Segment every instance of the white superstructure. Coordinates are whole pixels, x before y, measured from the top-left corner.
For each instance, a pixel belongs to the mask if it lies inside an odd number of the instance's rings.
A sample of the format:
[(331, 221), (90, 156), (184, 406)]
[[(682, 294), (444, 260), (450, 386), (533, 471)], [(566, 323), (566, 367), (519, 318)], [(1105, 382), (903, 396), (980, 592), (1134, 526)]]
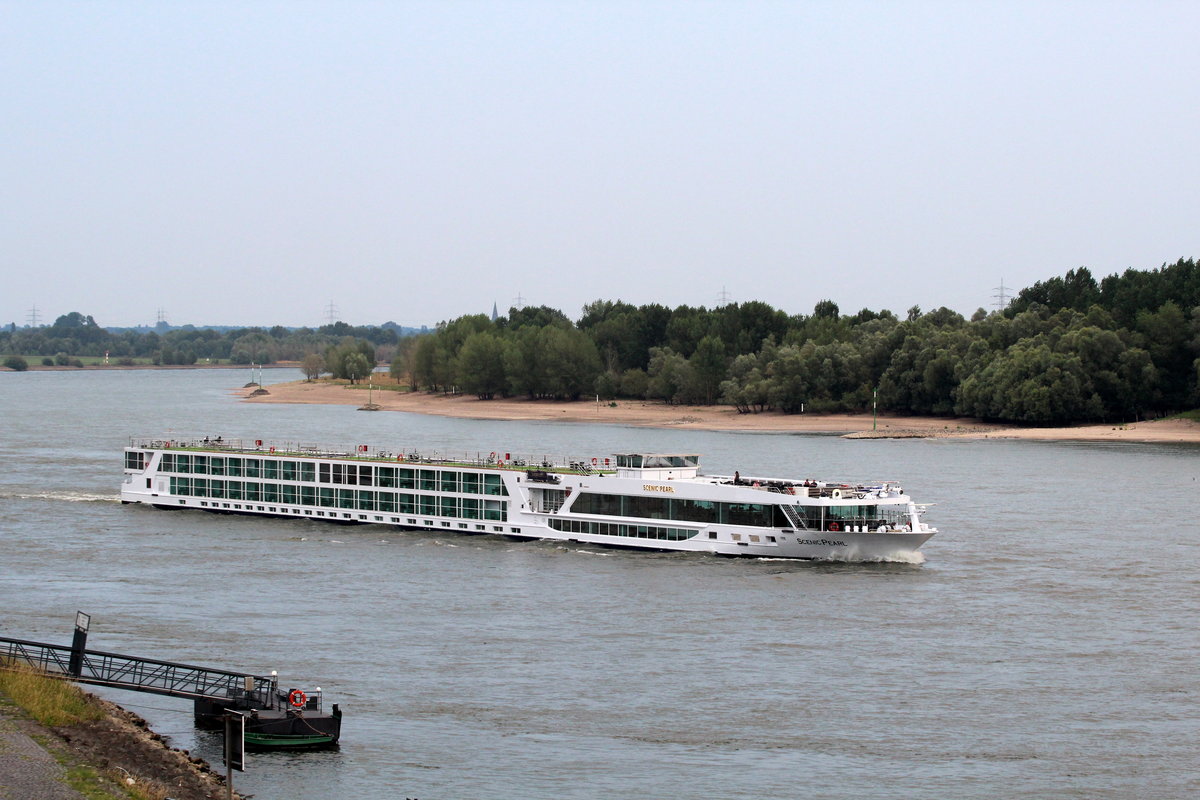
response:
[(527, 539), (549, 539), (620, 547), (760, 557), (847, 560), (909, 559), (937, 531), (920, 520), (924, 510), (891, 481), (869, 485), (735, 475), (702, 475), (695, 454), (629, 453), (577, 461), (494, 452), (463, 456), (393, 452), (365, 445), (343, 448), (221, 439), (185, 440), (134, 439), (126, 449), (121, 501), (161, 507), (378, 524), (451, 533), (490, 534)]

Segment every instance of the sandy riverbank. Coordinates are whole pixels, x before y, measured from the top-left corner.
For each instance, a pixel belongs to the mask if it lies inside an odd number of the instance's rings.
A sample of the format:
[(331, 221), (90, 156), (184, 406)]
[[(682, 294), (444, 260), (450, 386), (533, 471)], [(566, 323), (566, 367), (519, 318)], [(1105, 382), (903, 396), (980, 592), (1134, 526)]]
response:
[[(1200, 443), (1200, 424), (1187, 420), (1161, 420), (1125, 425), (1090, 425), (1061, 428), (1020, 428), (991, 424), (968, 418), (946, 418), (879, 416), (874, 429), (871, 414), (816, 414), (786, 415), (778, 413), (739, 414), (733, 408), (720, 406), (677, 406), (647, 401), (617, 401), (615, 406), (605, 402), (586, 401), (566, 402), (497, 399), (484, 402), (473, 397), (375, 390), (370, 396), (382, 409), (465, 418), (605, 423), (629, 426), (742, 431), (849, 434), (856, 438), (881, 437), (951, 437), (1062, 440)], [(367, 401), (366, 388), (299, 381), (268, 386), (269, 394), (246, 398), (246, 402), (364, 405)]]

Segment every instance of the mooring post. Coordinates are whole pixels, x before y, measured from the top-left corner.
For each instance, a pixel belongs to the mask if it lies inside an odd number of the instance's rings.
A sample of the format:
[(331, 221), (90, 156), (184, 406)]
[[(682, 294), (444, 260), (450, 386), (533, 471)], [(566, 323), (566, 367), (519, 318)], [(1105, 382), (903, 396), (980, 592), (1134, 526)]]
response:
[(90, 624), (90, 616), (81, 611), (77, 611), (72, 647), (69, 663), (69, 674), (74, 677), (81, 677), (83, 659), (86, 648), (87, 635)]

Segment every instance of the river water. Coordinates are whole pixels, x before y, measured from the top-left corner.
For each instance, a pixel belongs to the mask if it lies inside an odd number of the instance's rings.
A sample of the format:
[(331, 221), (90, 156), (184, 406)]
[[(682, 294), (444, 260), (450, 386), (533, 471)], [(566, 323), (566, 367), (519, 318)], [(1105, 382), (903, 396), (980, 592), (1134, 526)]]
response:
[[(849, 440), (828, 436), (649, 430), (617, 426), (460, 420), (339, 407), (239, 404), (233, 391), (249, 380), (247, 370), (0, 373), (0, 635), (69, 644), (76, 609), (92, 614), (91, 648), (260, 673), (278, 669), (283, 685), (318, 686), (345, 710), (342, 747), (330, 753), (253, 755), (234, 785), (262, 800), (321, 798), (842, 798), (1178, 798), (1200, 796), (1200, 676), (1196, 666), (1200, 609), (1200, 528), (1195, 521), (1200, 449), (1191, 446), (942, 440)], [(633, 449), (700, 452), (707, 470), (853, 480), (898, 480), (920, 501), (937, 502), (926, 518), (943, 531), (924, 546), (925, 564), (808, 563), (643, 553), (320, 523), (164, 512), (117, 502), (127, 437), (205, 435), (451, 451), (545, 452), (586, 457)], [(147, 718), (156, 730), (220, 768), (219, 737), (193, 729), (187, 702), (114, 690), (105, 695)], [(274, 370), (267, 381), (300, 377)]]

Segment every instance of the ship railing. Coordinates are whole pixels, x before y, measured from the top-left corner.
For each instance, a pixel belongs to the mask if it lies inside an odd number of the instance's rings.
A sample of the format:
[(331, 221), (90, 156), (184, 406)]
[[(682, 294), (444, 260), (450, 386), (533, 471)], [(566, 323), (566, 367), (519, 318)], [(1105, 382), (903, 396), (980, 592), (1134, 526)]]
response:
[(615, 465), (611, 456), (586, 459), (552, 454), (520, 454), (502, 451), (448, 452), (411, 447), (384, 448), (367, 445), (330, 445), (301, 442), (278, 442), (211, 436), (201, 438), (131, 437), (129, 447), (144, 449), (192, 450), (206, 452), (218, 451), (236, 455), (263, 455), (320, 458), (450, 466), (493, 467), (598, 474), (615, 472)]

